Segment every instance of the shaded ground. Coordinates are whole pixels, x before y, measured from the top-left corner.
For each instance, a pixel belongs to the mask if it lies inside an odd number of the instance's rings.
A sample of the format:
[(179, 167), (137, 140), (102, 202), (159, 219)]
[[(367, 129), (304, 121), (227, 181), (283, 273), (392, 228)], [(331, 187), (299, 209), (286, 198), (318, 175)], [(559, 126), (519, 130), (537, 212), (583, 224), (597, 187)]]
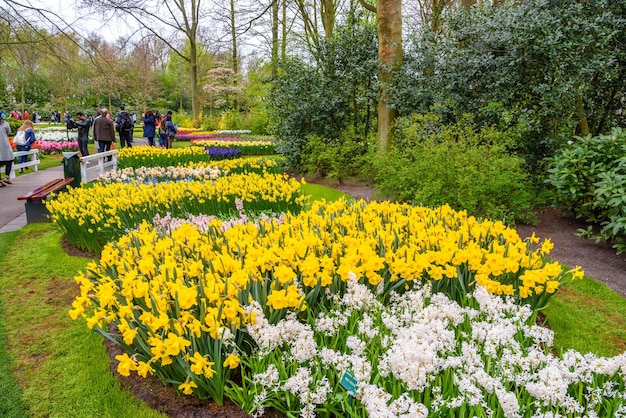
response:
[[(586, 226), (583, 222), (576, 220), (570, 215), (563, 215), (559, 210), (551, 208), (541, 208), (538, 213), (538, 224), (533, 226), (521, 225), (516, 228), (522, 238), (530, 236), (533, 232), (542, 239), (549, 238), (554, 242), (554, 248), (549, 256), (562, 264), (573, 267), (580, 264), (588, 276), (606, 284), (616, 292), (626, 297), (626, 253), (618, 257), (613, 249), (607, 243), (599, 243), (577, 236), (577, 229)], [(116, 372), (117, 364), (116, 355), (122, 353), (120, 348), (107, 340), (106, 344), (111, 358), (111, 369), (121, 382), (125, 386), (136, 396), (144, 401), (152, 408), (174, 418), (236, 418), (249, 416), (241, 411), (236, 405), (228, 404), (221, 406), (209, 401), (202, 401), (192, 396), (178, 396), (174, 388), (170, 386), (165, 386), (155, 377), (144, 379), (133, 374), (129, 377), (122, 377)], [(307, 182), (321, 184), (337, 189), (357, 199), (371, 200), (379, 198), (368, 183), (351, 180), (342, 183), (317, 179), (307, 179)], [(93, 254), (83, 253), (64, 243), (64, 248), (73, 255), (94, 258)], [(279, 415), (268, 410), (265, 416), (278, 417)]]
[(626, 297), (626, 254), (616, 255), (615, 249), (605, 242), (596, 243), (595, 241), (578, 236), (577, 229), (586, 229), (586, 225), (583, 221), (575, 219), (572, 214), (562, 214), (560, 210), (553, 208), (542, 208), (538, 212), (539, 223), (535, 226), (521, 225), (517, 227), (518, 232), (521, 237), (529, 237), (533, 232), (542, 239), (550, 238), (555, 245), (549, 256), (563, 265), (573, 267), (577, 265), (581, 266), (587, 276), (605, 284), (622, 296)]

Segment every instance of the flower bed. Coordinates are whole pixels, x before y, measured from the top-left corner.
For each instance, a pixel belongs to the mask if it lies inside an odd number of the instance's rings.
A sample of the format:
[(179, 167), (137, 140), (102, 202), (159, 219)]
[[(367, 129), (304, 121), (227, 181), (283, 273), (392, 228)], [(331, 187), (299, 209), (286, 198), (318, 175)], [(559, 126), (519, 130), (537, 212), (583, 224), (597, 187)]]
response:
[(98, 184), (90, 188), (76, 188), (57, 195), (55, 199), (45, 201), (51, 220), (56, 223), (66, 235), (69, 241), (76, 247), (98, 253), (106, 243), (122, 236), (126, 230), (134, 228), (143, 221), (152, 219), (155, 215), (169, 212), (174, 216), (185, 216), (189, 214), (212, 214), (224, 217), (236, 212), (235, 198), (241, 199), (252, 213), (265, 212), (300, 212), (306, 198), (301, 195), (299, 182), (281, 175), (248, 173), (246, 174), (234, 174), (208, 182), (196, 181), (176, 183), (141, 184), (126, 184), (120, 183)]
[(242, 156), (242, 150), (238, 148), (226, 148), (205, 147), (205, 150), (212, 160), (234, 159)]
[(177, 149), (165, 149), (153, 147), (127, 147), (120, 150), (118, 156), (118, 168), (123, 169), (129, 167), (137, 168), (140, 167), (157, 167), (180, 166), (186, 166), (192, 163), (209, 163), (212, 159), (204, 149), (195, 147), (189, 147)]
[(77, 130), (68, 130), (64, 127), (50, 127), (46, 128), (35, 128), (35, 136), (38, 141), (59, 142), (76, 142), (78, 137)]
[(53, 155), (60, 152), (78, 151), (79, 149), (78, 142), (74, 140), (75, 141), (46, 141), (38, 140), (33, 144), (32, 148), (36, 148), (40, 149), (41, 153), (47, 155)]
[[(526, 242), (500, 222), (480, 221), (444, 206), (433, 210), (405, 205), (340, 201), (315, 204), (311, 210), (298, 214), (285, 214), (280, 222), (272, 218), (223, 227), (219, 219), (204, 221), (201, 228), (183, 220), (171, 229), (144, 224), (104, 248), (101, 259), (76, 278), (82, 289), (70, 313), (73, 318), (84, 316), (88, 325), (120, 343), (128, 352), (120, 357), (119, 373), (155, 374), (183, 392), (222, 401), (226, 395), (252, 414), (271, 406), (289, 415), (358, 416), (541, 416), (555, 414), (612, 416), (624, 409), (626, 355), (604, 360), (571, 352), (555, 358), (550, 352), (551, 331), (535, 326), (533, 319), (566, 277), (583, 277), (578, 269), (565, 274), (557, 263), (543, 261), (552, 246), (533, 237)], [(232, 369), (240, 367), (240, 384), (229, 379)], [(115, 325), (120, 333), (109, 334), (109, 325)]]
[(112, 183), (138, 183), (153, 184), (162, 182), (199, 181), (207, 181), (214, 180), (221, 175), (252, 173), (256, 173), (260, 175), (268, 173), (279, 175), (281, 168), (277, 160), (260, 157), (250, 157), (242, 159), (229, 159), (211, 162), (210, 164), (203, 163), (191, 164), (185, 167), (128, 167), (123, 169), (108, 172), (99, 177), (98, 181), (105, 184)]
[(208, 131), (204, 131), (197, 129), (183, 128), (179, 128), (177, 132), (176, 138), (182, 140), (201, 139), (212, 138), (216, 138), (231, 137), (238, 138), (239, 136), (250, 135), (251, 131), (249, 130), (226, 130)]
[(240, 149), (243, 155), (268, 155), (275, 154), (275, 143), (271, 141), (247, 140), (240, 140), (236, 138), (224, 138), (220, 139), (214, 139), (210, 140), (204, 139), (197, 139), (191, 140), (191, 145), (214, 149), (223, 148), (227, 149), (236, 148)]

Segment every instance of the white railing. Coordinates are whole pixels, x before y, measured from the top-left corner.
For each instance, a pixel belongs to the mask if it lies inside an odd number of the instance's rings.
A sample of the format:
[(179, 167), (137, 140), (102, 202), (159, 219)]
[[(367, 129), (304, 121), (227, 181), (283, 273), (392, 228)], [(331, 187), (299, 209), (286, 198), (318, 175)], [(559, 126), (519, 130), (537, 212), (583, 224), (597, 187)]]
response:
[[(87, 173), (93, 171), (98, 170), (98, 176), (105, 174), (105, 168), (112, 167), (113, 171), (117, 169), (118, 154), (119, 150), (115, 149), (114, 150), (106, 151), (101, 153), (93, 154), (80, 158), (81, 182), (86, 184), (88, 181)], [(108, 161), (108, 157), (112, 157), (110, 161)]]
[(38, 171), (38, 165), (42, 162), (39, 158), (39, 149), (32, 149), (28, 151), (18, 151), (14, 152), (14, 157), (27, 156), (27, 162), (17, 163), (13, 164), (12, 169), (10, 174), (10, 178), (13, 179), (16, 177), (16, 171), (20, 169), (30, 167), (34, 167), (33, 171)]

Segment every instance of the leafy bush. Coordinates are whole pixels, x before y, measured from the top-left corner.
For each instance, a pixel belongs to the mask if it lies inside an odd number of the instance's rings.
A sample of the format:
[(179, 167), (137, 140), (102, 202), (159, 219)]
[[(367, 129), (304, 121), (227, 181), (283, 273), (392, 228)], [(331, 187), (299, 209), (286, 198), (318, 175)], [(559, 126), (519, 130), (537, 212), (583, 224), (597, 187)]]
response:
[(350, 25), (343, 27), (338, 27), (332, 38), (321, 42), (319, 55), (316, 67), (303, 60), (292, 59), (282, 63), (281, 70), (274, 82), (268, 103), (273, 124), (273, 132), (280, 143), (276, 150), (286, 157), (287, 168), (299, 172), (304, 170), (302, 159), (308, 136), (313, 135), (329, 140), (339, 140), (339, 136), (349, 127), (354, 127), (361, 137), (368, 137), (376, 128), (375, 113), (377, 84), (376, 77), (378, 70), (375, 28), (371, 25)]
[(626, 133), (617, 127), (608, 135), (577, 137), (569, 142), (569, 146), (562, 149), (550, 160), (549, 175), (546, 180), (554, 189), (554, 204), (564, 206), (578, 217), (602, 226), (596, 235), (592, 225), (585, 231), (581, 231), (583, 235), (598, 240), (604, 239), (613, 243), (619, 254), (626, 251)]
[(214, 131), (218, 129), (219, 121), (220, 117), (218, 116), (211, 116), (213, 115), (206, 117), (203, 119), (202, 128), (203, 131)]
[(222, 114), (218, 125), (218, 129), (223, 130), (237, 130), (244, 129), (245, 120), (242, 114), (239, 110), (235, 109), (230, 109)]
[(358, 177), (363, 175), (370, 164), (370, 153), (375, 147), (375, 139), (370, 140), (357, 138), (352, 129), (345, 132), (337, 139), (327, 139), (312, 135), (308, 136), (302, 157), (303, 165), (305, 171), (311, 174), (318, 174), (341, 181), (346, 178), (351, 177)]
[(269, 114), (267, 110), (264, 106), (257, 106), (252, 108), (248, 116), (248, 120), (247, 124), (253, 135), (265, 135), (269, 134), (270, 130), (270, 121)]
[(14, 119), (9, 117), (9, 118), (4, 119), (8, 122), (11, 129), (11, 133), (14, 134), (15, 134), (17, 130), (23, 123), (24, 122), (16, 119)]
[(473, 214), (510, 222), (531, 220), (534, 194), (528, 175), (523, 168), (521, 158), (509, 154), (506, 149), (507, 138), (500, 132), (492, 128), (477, 130), (463, 120), (453, 125), (442, 125), (438, 117), (431, 114), (414, 116), (400, 121), (396, 127), (397, 142), (389, 153), (375, 159), (376, 178), (380, 191), (385, 195), (394, 197), (400, 201), (431, 206), (449, 204), (457, 210), (464, 209)]
[(518, 151), (535, 172), (543, 172), (542, 160), (567, 142), (575, 128), (583, 129), (586, 124), (593, 135), (606, 132), (613, 126), (624, 126), (626, 113), (620, 111), (623, 107), (621, 92), (625, 91), (626, 67), (622, 65), (626, 51), (623, 35), (626, 22), (623, 18), (625, 9), (624, 2), (607, 1), (597, 2), (567, 0), (561, 1), (528, 0), (510, 5), (493, 7), (485, 5), (467, 10), (459, 8), (446, 14), (439, 32), (421, 27), (417, 28), (406, 43), (403, 68), (393, 86), (394, 104), (403, 117), (414, 112), (426, 112), (434, 104), (442, 104), (448, 117), (455, 122), (463, 113), (482, 114), (488, 125), (499, 124), (500, 112), (491, 113), (484, 107), (489, 103), (498, 103), (511, 117), (511, 124), (528, 128), (519, 131), (523, 136)]

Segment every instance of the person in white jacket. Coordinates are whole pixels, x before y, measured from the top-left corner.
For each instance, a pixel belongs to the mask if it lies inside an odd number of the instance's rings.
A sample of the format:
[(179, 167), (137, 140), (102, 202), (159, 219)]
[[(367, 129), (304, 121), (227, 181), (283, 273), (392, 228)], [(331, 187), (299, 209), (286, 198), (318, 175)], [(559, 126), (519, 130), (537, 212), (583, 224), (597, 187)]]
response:
[(8, 184), (12, 184), (10, 180), (10, 175), (14, 159), (14, 154), (11, 145), (9, 141), (9, 137), (11, 130), (9, 123), (4, 119), (5, 115), (4, 111), (0, 109), (0, 166), (5, 166), (5, 177), (0, 183), (0, 187), (4, 187)]

